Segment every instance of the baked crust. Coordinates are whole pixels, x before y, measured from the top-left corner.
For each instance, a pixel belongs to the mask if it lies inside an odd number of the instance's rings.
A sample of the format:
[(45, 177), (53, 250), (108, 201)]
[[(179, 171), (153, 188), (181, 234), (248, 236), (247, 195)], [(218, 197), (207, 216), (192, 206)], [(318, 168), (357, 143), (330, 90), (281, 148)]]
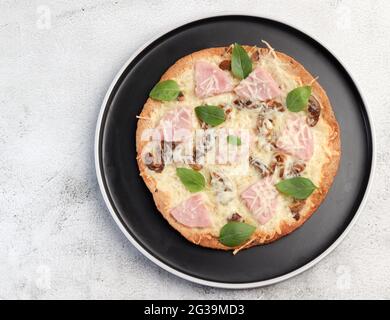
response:
[[(279, 230), (275, 230), (271, 233), (256, 230), (249, 241), (242, 246), (234, 247), (227, 247), (220, 243), (217, 237), (213, 236), (209, 230), (197, 228), (190, 228), (183, 225), (176, 221), (170, 214), (170, 194), (157, 189), (156, 185), (156, 181), (152, 176), (148, 174), (148, 170), (143, 161), (141, 156), (143, 148), (147, 142), (141, 140), (141, 135), (144, 129), (152, 128), (151, 123), (148, 119), (154, 109), (161, 107), (161, 102), (148, 98), (140, 115), (137, 126), (136, 137), (137, 159), (141, 175), (145, 183), (152, 194), (156, 205), (158, 209), (171, 226), (178, 231), (188, 240), (198, 245), (215, 249), (229, 250), (242, 249), (272, 242), (290, 233), (298, 228), (306, 222), (317, 209), (325, 198), (330, 188), (338, 169), (341, 154), (340, 137), (340, 130), (329, 100), (324, 90), (308, 71), (299, 63), (291, 57), (280, 52), (275, 51), (279, 59), (284, 62), (289, 64), (294, 76), (298, 77), (303, 84), (312, 84), (312, 92), (320, 102), (321, 106), (321, 117), (326, 122), (330, 129), (330, 135), (328, 141), (328, 148), (330, 151), (326, 162), (322, 165), (320, 182), (317, 187), (318, 187), (306, 201), (305, 206), (301, 212), (299, 220), (289, 224), (282, 220), (279, 226)], [(228, 47), (220, 47), (201, 50), (193, 53), (180, 59), (165, 72), (160, 81), (177, 78), (186, 70), (193, 67), (195, 61), (199, 59), (211, 57), (217, 55), (222, 56), (226, 51)], [(260, 52), (260, 56), (269, 52), (269, 48), (259, 48)], [(256, 47), (244, 46), (247, 52)]]

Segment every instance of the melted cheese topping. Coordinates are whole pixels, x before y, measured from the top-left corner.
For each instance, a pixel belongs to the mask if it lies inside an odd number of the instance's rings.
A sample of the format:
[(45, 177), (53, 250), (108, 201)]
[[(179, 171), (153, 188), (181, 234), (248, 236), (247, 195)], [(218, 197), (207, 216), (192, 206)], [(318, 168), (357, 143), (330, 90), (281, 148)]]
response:
[[(262, 179), (258, 171), (251, 166), (242, 167), (242, 163), (226, 165), (206, 165), (200, 171), (207, 180), (206, 187), (203, 191), (206, 204), (211, 214), (212, 226), (208, 231), (217, 236), (221, 227), (227, 223), (227, 219), (235, 212), (239, 213), (246, 222), (257, 226), (258, 230), (271, 233), (275, 231), (280, 233), (280, 224), (281, 220), (291, 223), (295, 221), (288, 206), (292, 201), (291, 197), (281, 196), (276, 213), (266, 224), (261, 225), (248, 210), (240, 198), (240, 194), (252, 184)], [(192, 108), (204, 104), (214, 105), (231, 104), (238, 97), (232, 92), (201, 99), (195, 96), (195, 90), (194, 69), (188, 69), (179, 77), (174, 79), (180, 87), (185, 98), (182, 102), (177, 101), (163, 102), (159, 108), (155, 108), (151, 115), (152, 127), (156, 127), (161, 117), (168, 111), (178, 106), (187, 106)], [(226, 128), (237, 129), (244, 128), (251, 131), (256, 143), (251, 143), (250, 154), (268, 165), (273, 157), (274, 152), (262, 147), (264, 138), (255, 134), (256, 121), (259, 113), (259, 109), (239, 109), (234, 107), (228, 119), (216, 128)], [(314, 153), (311, 159), (307, 161), (305, 169), (300, 175), (311, 179), (314, 184), (319, 185), (321, 178), (321, 169), (326, 160), (329, 153), (327, 146), (330, 134), (328, 126), (321, 116), (315, 127), (311, 127), (314, 139)], [(277, 99), (285, 105), (285, 99), (289, 91), (302, 85), (300, 79), (294, 76), (289, 64), (280, 61), (270, 50), (267, 54), (260, 56), (259, 62), (253, 64), (253, 69), (259, 66), (268, 71), (279, 86), (283, 95)], [(148, 170), (149, 174), (155, 179), (158, 189), (169, 195), (171, 208), (176, 206), (193, 195), (184, 186), (176, 175), (176, 167), (187, 166), (182, 164), (167, 164), (161, 174)], [(218, 195), (210, 183), (210, 171), (222, 171), (234, 186), (236, 194), (231, 201), (226, 204), (218, 200)], [(279, 132), (282, 128), (289, 111), (282, 112), (276, 111), (269, 111), (273, 121), (273, 132)], [(203, 60), (218, 64), (225, 58), (218, 56), (214, 56)], [(295, 160), (287, 155), (285, 166), (287, 167)], [(276, 170), (274, 175), (275, 183), (280, 180)], [(302, 117), (306, 117), (306, 112), (302, 111), (296, 114)], [(195, 120), (194, 130), (200, 128), (199, 122)], [(234, 87), (238, 84), (239, 80), (234, 78)]]

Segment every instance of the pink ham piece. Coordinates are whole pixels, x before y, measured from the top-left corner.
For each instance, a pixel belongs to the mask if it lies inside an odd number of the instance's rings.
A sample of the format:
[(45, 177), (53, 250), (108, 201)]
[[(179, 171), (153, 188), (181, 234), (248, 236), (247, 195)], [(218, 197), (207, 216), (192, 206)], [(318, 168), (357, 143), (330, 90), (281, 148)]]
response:
[(287, 119), (279, 137), (277, 140), (276, 145), (278, 149), (284, 152), (300, 159), (306, 161), (310, 160), (313, 154), (314, 150), (314, 141), (312, 132), (310, 128), (307, 124), (304, 117), (296, 115), (290, 115)]
[(210, 226), (211, 224), (209, 213), (203, 201), (202, 196), (198, 194), (199, 195), (195, 195), (184, 201), (174, 208), (171, 211), (172, 216), (180, 223), (188, 227), (199, 227), (201, 228)]
[(257, 100), (263, 101), (274, 98), (280, 95), (281, 91), (277, 84), (269, 73), (263, 69), (258, 66), (255, 70), (250, 73), (248, 77), (241, 81), (238, 86), (234, 89), (235, 93), (241, 98), (252, 101)]
[(231, 91), (233, 90), (233, 84), (232, 79), (229, 74), (221, 69), (217, 65), (204, 61), (197, 61), (195, 64), (195, 92), (196, 96), (200, 98), (204, 98), (212, 96)]
[(176, 141), (184, 141), (192, 136), (193, 116), (193, 112), (190, 108), (186, 107), (178, 107), (166, 113), (161, 119), (159, 124), (157, 128), (157, 132), (160, 136), (155, 140)]
[(278, 200), (279, 195), (273, 183), (271, 178), (265, 178), (247, 188), (246, 190), (241, 193), (241, 198), (244, 203), (248, 209), (253, 215), (258, 222), (263, 225), (267, 223), (274, 215), (276, 211)]

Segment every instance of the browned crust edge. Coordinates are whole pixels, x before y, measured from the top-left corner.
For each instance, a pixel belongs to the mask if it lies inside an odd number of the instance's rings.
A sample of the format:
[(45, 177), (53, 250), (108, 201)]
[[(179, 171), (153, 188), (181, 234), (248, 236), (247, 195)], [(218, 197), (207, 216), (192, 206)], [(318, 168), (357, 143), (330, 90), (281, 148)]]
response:
[[(331, 135), (328, 143), (328, 147), (331, 152), (326, 163), (322, 167), (322, 178), (318, 188), (306, 201), (310, 204), (305, 206), (305, 212), (301, 212), (301, 216), (299, 220), (289, 225), (284, 220), (280, 226), (280, 232), (274, 232), (273, 234), (256, 231), (246, 245), (239, 248), (242, 249), (272, 242), (290, 233), (298, 228), (305, 223), (318, 208), (325, 198), (327, 193), (331, 186), (338, 169), (341, 155), (340, 134), (339, 126), (336, 119), (329, 100), (324, 90), (308, 71), (299, 63), (291, 57), (285, 54), (275, 51), (279, 59), (289, 64), (297, 77), (300, 78), (303, 84), (307, 84), (312, 83), (313, 92), (319, 100), (322, 106), (321, 115), (323, 119), (329, 126), (331, 131)], [(141, 135), (144, 130), (151, 127), (150, 122), (146, 119), (140, 118), (137, 125), (136, 138), (137, 160), (141, 175), (146, 184), (153, 196), (156, 205), (158, 209), (171, 226), (181, 233), (186, 239), (198, 245), (210, 248), (226, 250), (233, 250), (238, 248), (225, 246), (219, 242), (217, 237), (213, 236), (208, 230), (188, 228), (177, 222), (171, 215), (169, 211), (169, 195), (156, 189), (156, 182), (154, 178), (147, 174), (147, 169), (141, 158), (141, 153), (146, 142), (141, 141)], [(198, 59), (218, 55), (224, 54), (226, 47), (205, 49), (191, 54), (180, 59), (165, 72), (160, 81), (177, 78), (184, 70), (193, 67), (193, 62)], [(140, 117), (148, 118), (154, 108), (158, 108), (161, 103), (149, 98), (145, 104)], [(260, 48), (261, 54), (267, 53), (270, 50), (266, 48)], [(251, 50), (254, 47), (244, 46), (247, 51)]]

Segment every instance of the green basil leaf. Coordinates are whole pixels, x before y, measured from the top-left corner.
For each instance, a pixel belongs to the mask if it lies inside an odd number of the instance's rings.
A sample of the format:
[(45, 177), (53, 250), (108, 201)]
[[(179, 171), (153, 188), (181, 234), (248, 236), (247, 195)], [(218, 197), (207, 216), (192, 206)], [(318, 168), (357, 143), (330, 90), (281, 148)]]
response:
[(156, 100), (165, 101), (169, 101), (177, 99), (178, 96), (180, 92), (180, 89), (177, 83), (173, 80), (168, 80), (157, 83), (151, 91), (149, 95), (149, 97)]
[(302, 110), (307, 106), (309, 98), (310, 98), (311, 94), (311, 86), (303, 86), (294, 89), (288, 93), (286, 100), (287, 109), (293, 112), (298, 112)]
[(195, 108), (195, 112), (198, 118), (202, 121), (214, 127), (224, 122), (225, 120), (225, 113), (223, 109), (219, 107), (215, 106), (207, 105), (203, 105)]
[(277, 190), (282, 193), (293, 197), (300, 200), (308, 198), (316, 188), (316, 187), (311, 180), (303, 177), (296, 177), (292, 178), (283, 180), (276, 184)]
[(233, 145), (238, 145), (238, 146), (242, 144), (242, 142), (240, 138), (240, 137), (232, 135), (228, 135), (227, 138), (227, 142)]
[(188, 191), (193, 192), (197, 192), (202, 190), (205, 186), (205, 180), (204, 176), (200, 173), (194, 170), (185, 168), (176, 168), (176, 173), (181, 181)]
[(246, 78), (251, 72), (252, 70), (252, 63), (247, 53), (243, 47), (236, 43), (235, 43), (233, 48), (231, 62), (231, 68), (232, 72), (237, 78), (242, 79)]
[(229, 222), (224, 225), (220, 231), (219, 240), (221, 243), (229, 247), (234, 247), (242, 244), (246, 242), (252, 235), (256, 228), (253, 226), (245, 223), (239, 222)]

